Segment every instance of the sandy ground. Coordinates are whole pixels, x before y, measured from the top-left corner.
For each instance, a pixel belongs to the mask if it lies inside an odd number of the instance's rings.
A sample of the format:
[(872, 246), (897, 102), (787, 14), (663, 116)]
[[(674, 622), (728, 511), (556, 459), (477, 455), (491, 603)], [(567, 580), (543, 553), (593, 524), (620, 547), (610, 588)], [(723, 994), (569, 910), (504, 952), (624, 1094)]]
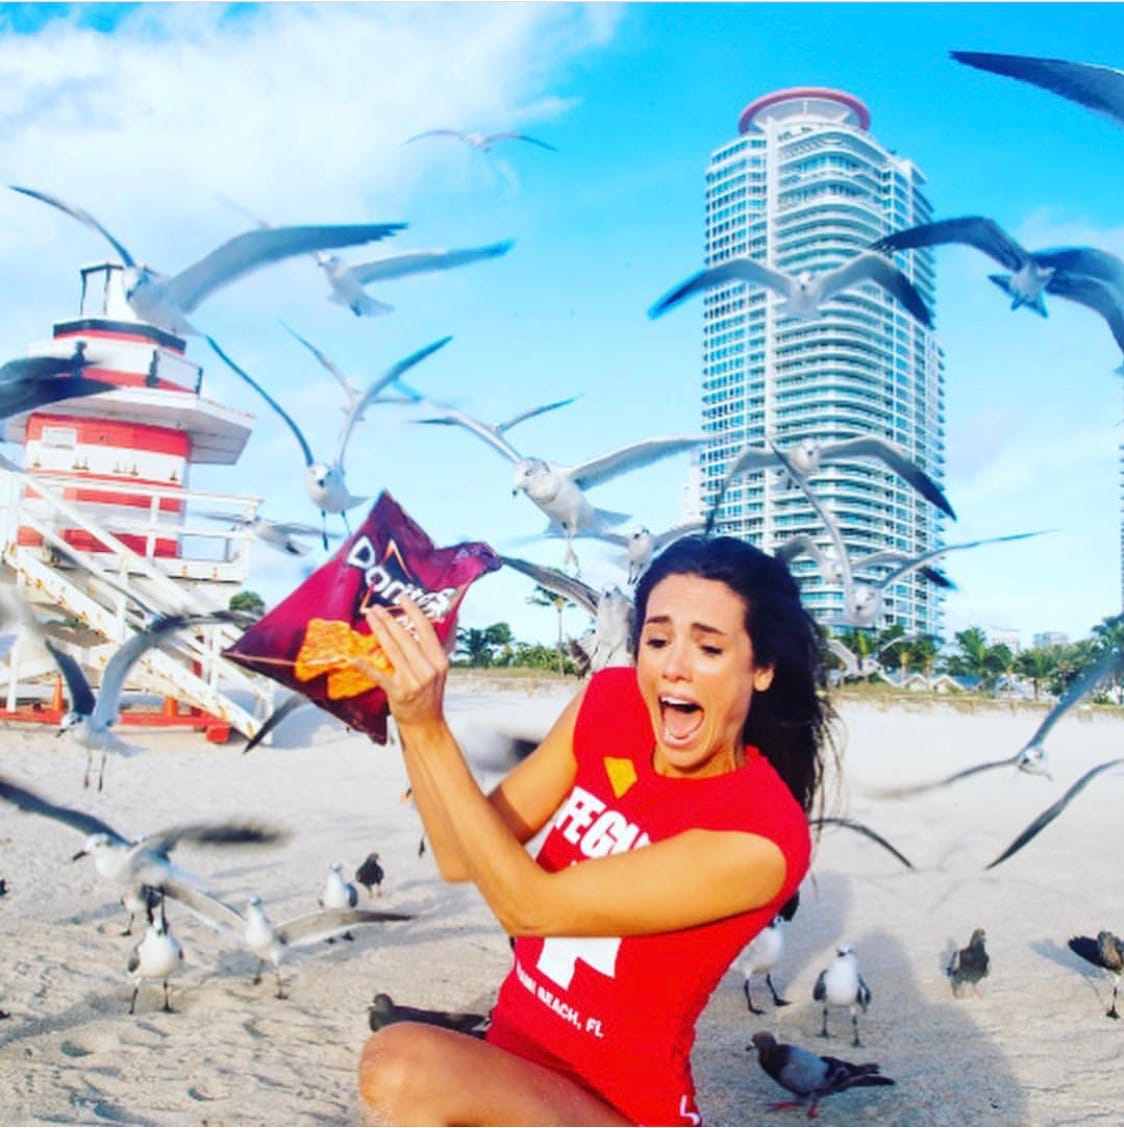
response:
[[(222, 851), (182, 846), (176, 860), (235, 907), (259, 893), (275, 921), (312, 911), (330, 863), (342, 860), (349, 875), (370, 850), (378, 850), (388, 877), (372, 906), (417, 914), (412, 921), (357, 929), (355, 941), (296, 948), (282, 966), (290, 998), (276, 1000), (270, 976), (253, 987), (254, 958), (171, 903), (168, 916), (186, 957), (173, 983), (173, 1014), (163, 1013), (159, 985), (143, 985), (134, 1017), (126, 1013), (132, 986), (124, 971), (134, 938), (120, 936), (126, 916), (88, 860), (70, 861), (83, 836), (68, 826), (6, 807), (0, 811), (0, 873), (10, 890), (0, 901), (0, 1027), (0, 1121), (6, 1124), (344, 1124), (358, 1122), (354, 1067), (367, 1031), (366, 1005), (377, 990), (408, 1004), (463, 1010), (487, 1009), (510, 962), (507, 941), (473, 888), (444, 886), (429, 856), (418, 857), (420, 821), (400, 799), (405, 779), (396, 748), (378, 748), (312, 710), (303, 710), (279, 732), (275, 744), (243, 756), (240, 741), (216, 748), (189, 734), (154, 735), (144, 756), (110, 762), (103, 794), (82, 791), (83, 751), (47, 732), (3, 730), (0, 773), (61, 804), (88, 810), (132, 837), (198, 818), (260, 815), (294, 831), (284, 845)], [(785, 1096), (745, 1049), (755, 1030), (850, 1060), (877, 1061), (896, 1086), (852, 1091), (825, 1100), (818, 1119), (826, 1124), (1114, 1124), (1124, 1111), (1124, 1025), (1105, 1018), (1112, 983), (1066, 949), (1070, 935), (1124, 930), (1115, 816), (1121, 808), (1121, 768), (1103, 774), (1023, 852), (987, 874), (983, 867), (1089, 767), (1120, 754), (1124, 722), (1079, 711), (1059, 723), (1048, 744), (1053, 780), (1002, 769), (905, 801), (876, 797), (875, 787), (932, 778), (979, 761), (1012, 755), (1030, 737), (1043, 714), (999, 708), (845, 703), (841, 707), (846, 749), (845, 791), (838, 812), (863, 821), (891, 840), (917, 867), (910, 872), (872, 842), (844, 828), (825, 829), (774, 979), (791, 1006), (775, 1009), (762, 979), (751, 984), (762, 1018), (748, 1014), (738, 973), (728, 972), (701, 1018), (694, 1060), (703, 1115), (709, 1124), (804, 1123), (801, 1111), (769, 1112), (768, 1103)], [(553, 717), (574, 687), (459, 683), (450, 696), (450, 719), (486, 771), (500, 766), (490, 728), (534, 732)], [(832, 1013), (825, 1042), (812, 984), (841, 941), (853, 944), (874, 1001), (859, 1023), (864, 1047), (852, 1049), (847, 1013)], [(954, 999), (943, 971), (949, 954), (977, 927), (986, 928), (993, 969), (979, 996)]]

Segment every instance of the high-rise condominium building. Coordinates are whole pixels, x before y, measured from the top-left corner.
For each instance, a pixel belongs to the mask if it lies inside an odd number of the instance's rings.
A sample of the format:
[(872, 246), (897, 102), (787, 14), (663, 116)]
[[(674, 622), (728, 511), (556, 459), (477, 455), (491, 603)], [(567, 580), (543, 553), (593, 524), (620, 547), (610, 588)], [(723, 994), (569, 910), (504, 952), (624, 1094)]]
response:
[[(940, 485), (943, 477), (943, 357), (932, 336), (887, 293), (872, 283), (846, 290), (824, 304), (821, 318), (805, 321), (778, 314), (781, 297), (763, 288), (737, 282), (710, 289), (704, 296), (702, 410), (704, 431), (722, 436), (700, 458), (703, 509), (710, 508), (727, 467), (745, 444), (772, 441), (783, 449), (805, 438), (828, 442), (870, 432), (895, 442)], [(737, 138), (715, 150), (706, 174), (706, 265), (745, 255), (786, 273), (819, 273), (835, 268), (885, 233), (931, 220), (931, 210), (922, 190), (926, 179), (913, 163), (885, 148), (869, 133), (870, 115), (863, 102), (845, 92), (799, 87), (759, 97), (741, 113)], [(881, 465), (865, 461), (826, 466), (810, 483), (840, 525), (852, 559), (887, 549), (918, 555), (942, 544), (942, 514)], [(811, 535), (823, 551), (832, 552), (829, 538), (802, 493), (772, 471), (750, 475), (726, 494), (716, 527), (772, 551), (797, 532)], [(940, 633), (940, 590), (916, 572), (886, 588), (881, 627), (899, 621), (908, 633)], [(824, 584), (813, 561), (805, 556), (793, 563), (809, 609), (822, 623), (837, 620), (843, 611), (840, 585)], [(931, 248), (896, 256), (931, 310), (935, 300)], [(889, 574), (882, 565), (864, 574), (872, 580)]]

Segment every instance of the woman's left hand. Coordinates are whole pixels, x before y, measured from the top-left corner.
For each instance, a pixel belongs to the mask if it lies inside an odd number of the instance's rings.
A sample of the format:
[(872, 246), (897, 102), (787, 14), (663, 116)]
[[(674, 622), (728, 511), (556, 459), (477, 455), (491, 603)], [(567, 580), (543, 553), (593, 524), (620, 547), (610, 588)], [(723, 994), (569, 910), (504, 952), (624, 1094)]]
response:
[(381, 671), (372, 666), (371, 671), (386, 694), (391, 712), (400, 728), (443, 721), (443, 703), (449, 660), (430, 620), (408, 596), (400, 595), (396, 609), (374, 604), (366, 610), (366, 617), (372, 633), (394, 669), (390, 672)]

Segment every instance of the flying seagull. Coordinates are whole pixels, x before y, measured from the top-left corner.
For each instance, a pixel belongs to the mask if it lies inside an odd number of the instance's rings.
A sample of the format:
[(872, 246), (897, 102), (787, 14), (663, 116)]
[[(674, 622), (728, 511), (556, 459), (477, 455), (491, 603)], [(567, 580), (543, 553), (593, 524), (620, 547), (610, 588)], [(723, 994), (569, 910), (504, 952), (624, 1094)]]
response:
[(825, 1096), (851, 1088), (894, 1085), (893, 1079), (880, 1075), (880, 1066), (874, 1063), (855, 1064), (830, 1056), (821, 1056), (796, 1045), (780, 1043), (768, 1032), (759, 1032), (752, 1036), (752, 1045), (746, 1049), (756, 1048), (761, 1069), (798, 1099), (772, 1103), (768, 1111), (807, 1106), (807, 1118), (815, 1118), (819, 1101)]
[[(293, 522), (277, 522), (256, 514), (252, 516), (214, 512), (206, 512), (198, 515), (206, 519), (228, 523), (235, 529), (244, 530), (264, 544), (286, 555), (303, 556), (309, 552), (308, 547), (295, 538), (302, 536), (318, 536), (322, 530), (312, 525)], [(329, 539), (335, 539), (337, 534), (328, 534)]]
[(125, 641), (111, 657), (103, 672), (99, 689), (95, 695), (78, 661), (60, 649), (43, 634), (42, 641), (57, 665), (67, 685), (70, 698), (70, 710), (61, 720), (58, 736), (70, 732), (87, 753), (84, 786), (88, 786), (93, 752), (100, 752), (98, 791), (103, 787), (107, 752), (128, 756), (140, 750), (120, 740), (113, 728), (119, 718), (120, 703), (128, 674), (147, 649), (167, 645), (174, 633), (200, 626), (219, 623), (244, 624), (245, 618), (240, 613), (220, 610), (215, 612), (161, 616)]
[(142, 320), (179, 336), (200, 334), (187, 318), (214, 291), (263, 266), (296, 255), (381, 240), (405, 228), (406, 224), (312, 225), (257, 229), (235, 236), (175, 276), (166, 276), (138, 262), (122, 243), (86, 211), (47, 194), (29, 188), (13, 186), (13, 190), (57, 208), (105, 237), (124, 263), (125, 296), (134, 313)]
[(1119, 1018), (1116, 1008), (1117, 996), (1120, 978), (1124, 971), (1124, 943), (1110, 931), (1101, 930), (1095, 939), (1085, 936), (1076, 936), (1069, 939), (1068, 946), (1073, 952), (1090, 963), (1107, 971), (1113, 980), (1113, 990), (1111, 1004), (1105, 1016), (1115, 1019)]
[(915, 869), (907, 857), (894, 847), (890, 842), (867, 826), (849, 818), (831, 816), (813, 819), (810, 823), (812, 827), (837, 826), (855, 831), (884, 848), (903, 864), (906, 868)]
[[(823, 466), (849, 461), (879, 461), (949, 517), (955, 520), (956, 514), (939, 486), (897, 445), (876, 434), (861, 434), (838, 440), (803, 439), (783, 450), (791, 479), (794, 484), (820, 471)], [(739, 478), (752, 471), (775, 467), (781, 464), (779, 452), (771, 444), (764, 448), (751, 444), (745, 447), (732, 462), (724, 477), (707, 519), (707, 532), (712, 529), (720, 506), (730, 486)]]
[(1115, 758), (1094, 767), (1081, 776), (1065, 793), (1062, 797), (1038, 815), (1015, 839), (1000, 855), (985, 867), (989, 870), (994, 868), (1017, 852), (1060, 815), (1073, 798), (1083, 790), (1093, 778), (1110, 768), (1124, 763), (1124, 758)]
[(326, 513), (342, 513), (367, 499), (351, 495), (347, 486), (343, 461), (349, 439), (356, 423), (366, 408), (379, 401), (381, 393), (394, 384), (409, 396), (409, 390), (399, 383), (399, 377), (415, 365), (447, 344), (452, 338), (448, 336), (432, 343), (398, 362), (371, 383), (361, 397), (353, 403), (341, 432), (332, 463), (317, 460), (298, 425), (270, 394), (226, 354), (213, 338), (207, 335), (206, 340), (221, 359), (258, 392), (290, 428), (300, 446), (306, 465), (305, 486), (310, 498), (321, 512), (323, 524), (321, 532), (324, 549), (328, 548)]
[[(975, 765), (929, 783), (880, 790), (876, 793), (883, 798), (898, 798), (918, 794), (939, 788), (992, 769), (1011, 766), (1032, 775), (1049, 775), (1045, 747), (1046, 738), (1059, 720), (1076, 704), (1108, 678), (1124, 671), (1124, 656), (1115, 651), (1109, 651), (1075, 678), (1043, 720), (1029, 741), (1012, 756)], [(1031, 825), (1032, 834), (1012, 846), (1019, 848), (1060, 813), (1072, 795), (1068, 795), (1061, 800), (1057, 810), (1050, 814), (1051, 808), (1038, 818), (1045, 820)], [(1080, 791), (1087, 779), (1083, 779), (1073, 788), (1073, 796)], [(1092, 770), (1092, 775), (1111, 764), (1103, 764)], [(1000, 857), (990, 865), (996, 865), (1004, 858)], [(1010, 847), (1005, 857), (1014, 852)]]
[(869, 988), (858, 971), (857, 958), (851, 944), (843, 943), (838, 946), (833, 962), (819, 973), (813, 989), (813, 999), (823, 1005), (823, 1022), (820, 1037), (828, 1038), (827, 1021), (829, 1005), (849, 1007), (853, 1031), (853, 1047), (860, 1046), (857, 1012), (860, 1008), (864, 1013), (868, 1009), (872, 996)]
[(0, 777), (0, 798), (26, 812), (50, 818), (69, 826), (86, 836), (83, 846), (73, 857), (73, 861), (88, 856), (92, 858), (96, 873), (103, 879), (124, 889), (127, 895), (148, 904), (152, 898), (140, 892), (143, 886), (164, 891), (179, 900), (196, 880), (171, 862), (171, 852), (181, 842), (204, 846), (235, 846), (275, 844), (287, 838), (287, 832), (253, 821), (204, 822), (184, 824), (134, 839), (126, 837), (100, 818), (79, 810), (56, 805), (29, 790)]
[(813, 320), (824, 316), (822, 304), (837, 294), (859, 284), (873, 282), (894, 298), (924, 327), (933, 328), (931, 315), (923, 299), (907, 276), (885, 257), (870, 250), (854, 256), (835, 269), (815, 275), (808, 271), (792, 274), (777, 270), (749, 257), (737, 257), (698, 272), (660, 298), (648, 311), (648, 317), (655, 319), (695, 293), (732, 282), (741, 282), (775, 291), (784, 298), (779, 310), (780, 314), (806, 320)]
[(293, 948), (313, 945), (347, 932), (350, 928), (362, 925), (414, 919), (409, 914), (349, 908), (317, 911), (275, 924), (266, 912), (259, 896), (250, 897), (245, 915), (218, 899), (193, 897), (190, 890), (182, 899), (186, 907), (216, 930), (231, 936), (259, 959), (252, 982), (258, 985), (265, 962), (271, 963), (274, 969), (277, 999), (286, 997), (279, 967), (288, 951)]
[(599, 531), (592, 536), (625, 549), (628, 566), (627, 586), (634, 587), (656, 553), (685, 536), (705, 530), (705, 520), (699, 519), (681, 523), (656, 534), (652, 533), (647, 526), (640, 526), (628, 535), (609, 531)]
[[(843, 587), (843, 624), (849, 626), (863, 628), (873, 626), (882, 610), (885, 589), (911, 572), (921, 569), (927, 562), (950, 552), (972, 548), (987, 544), (1026, 539), (1041, 534), (1036, 532), (1007, 535), (940, 547), (902, 561), (887, 574), (873, 583), (863, 583), (855, 579), (856, 566), (852, 561), (844, 543), (840, 528), (805, 479), (796, 473), (785, 454), (773, 446), (774, 453), (784, 469), (790, 473), (816, 512), (832, 540), (835, 550), (835, 560), (841, 570), (840, 581)], [(832, 582), (830, 577), (825, 577), (826, 582)]]
[(0, 420), (60, 401), (115, 390), (115, 385), (83, 375), (83, 370), (95, 362), (85, 356), (82, 348), (69, 357), (35, 356), (15, 358), (0, 366)]
[(632, 666), (631, 638), (634, 615), (634, 604), (616, 585), (599, 592), (583, 581), (559, 570), (517, 558), (500, 555), (504, 564), (528, 576), (542, 587), (571, 600), (586, 610), (594, 617), (595, 623), (592, 639), (581, 643), (590, 663), (590, 669), (595, 672), (610, 666)]
[(368, 1009), (368, 1018), (370, 1029), (376, 1032), (386, 1026), (402, 1021), (419, 1022), (482, 1037), (489, 1020), (488, 1014), (461, 1012), (450, 1012), (398, 1004), (387, 994), (380, 992), (375, 995)]
[(1035, 85), (1109, 116), (1119, 124), (1124, 124), (1124, 72), (1106, 66), (1048, 58), (978, 52), (950, 51), (951, 57), (957, 61), (979, 69), (1014, 78)]
[(979, 995), (979, 982), (988, 975), (990, 960), (985, 946), (986, 934), (984, 929), (978, 928), (972, 932), (968, 945), (956, 951), (953, 955), (946, 970), (955, 997), (959, 997), (962, 986), (966, 984), (971, 986), (976, 995)]
[(476, 151), (488, 152), (497, 142), (505, 140), (520, 140), (551, 151), (557, 151), (556, 147), (536, 138), (518, 132), (504, 131), (488, 134), (477, 132), (467, 132), (450, 129), (436, 129), (423, 132), (408, 138), (404, 144), (408, 144), (423, 138), (434, 137), (454, 137)]
[(293, 692), (274, 710), (244, 747), (243, 754), (247, 753), (264, 741), (268, 735), (287, 719), (289, 715), (298, 709), (314, 703), (306, 696), (298, 692)]
[[(664, 458), (695, 449), (709, 439), (706, 434), (649, 438), (578, 464), (568, 466), (538, 458), (525, 458), (501, 436), (513, 424), (488, 425), (446, 406), (440, 416), (414, 422), (456, 424), (474, 433), (514, 465), (513, 497), (522, 491), (551, 520), (545, 535), (564, 534), (567, 547), (565, 561), (579, 566), (572, 539), (583, 533), (594, 534), (628, 519), (628, 515), (594, 508), (585, 495), (585, 490), (608, 481), (627, 471), (646, 466)], [(552, 409), (570, 400), (533, 409), (533, 414)], [(526, 412), (516, 420), (529, 417)]]

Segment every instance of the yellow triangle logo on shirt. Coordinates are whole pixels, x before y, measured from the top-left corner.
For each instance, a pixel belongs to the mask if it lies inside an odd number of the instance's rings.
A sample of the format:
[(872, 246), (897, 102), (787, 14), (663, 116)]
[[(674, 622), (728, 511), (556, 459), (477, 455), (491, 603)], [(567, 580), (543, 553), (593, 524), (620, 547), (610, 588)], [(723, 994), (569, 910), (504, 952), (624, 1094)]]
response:
[(616, 798), (621, 798), (638, 779), (634, 763), (631, 759), (606, 756), (604, 760), (605, 769)]

